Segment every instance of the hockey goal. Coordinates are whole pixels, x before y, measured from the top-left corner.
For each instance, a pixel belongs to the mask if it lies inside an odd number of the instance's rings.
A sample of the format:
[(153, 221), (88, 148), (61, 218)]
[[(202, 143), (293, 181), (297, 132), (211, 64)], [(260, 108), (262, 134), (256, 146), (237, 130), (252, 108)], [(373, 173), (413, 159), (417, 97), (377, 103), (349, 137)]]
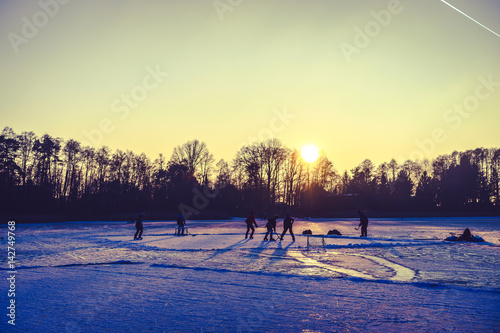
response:
[(313, 247), (325, 247), (325, 240), (324, 235), (308, 235), (307, 238), (307, 246), (308, 248)]

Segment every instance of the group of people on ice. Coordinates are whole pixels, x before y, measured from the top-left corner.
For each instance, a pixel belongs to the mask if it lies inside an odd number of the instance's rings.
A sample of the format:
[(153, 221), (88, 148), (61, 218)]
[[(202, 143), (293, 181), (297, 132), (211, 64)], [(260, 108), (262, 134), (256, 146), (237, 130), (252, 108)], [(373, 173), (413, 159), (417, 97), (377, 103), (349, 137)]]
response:
[[(266, 241), (276, 241), (273, 237), (273, 233), (277, 234), (276, 225), (279, 217), (276, 213), (273, 217), (269, 217), (265, 226), (267, 231), (263, 240)], [(292, 241), (295, 242), (295, 236), (293, 232), (293, 224), (296, 220), (287, 214), (283, 221), (283, 233), (277, 238), (282, 241), (286, 233), (289, 232), (292, 238)], [(256, 226), (258, 228), (254, 214), (252, 211), (245, 221), (247, 226), (245, 237), (245, 239), (253, 239)], [(142, 239), (143, 227), (143, 221), (145, 214), (141, 212), (135, 222), (136, 232), (134, 236), (134, 240), (138, 240)], [(364, 212), (358, 211), (360, 218), (360, 223), (358, 227), (361, 227), (361, 237), (367, 237), (367, 232), (368, 220)], [(175, 234), (178, 236), (185, 236), (185, 226), (186, 222), (183, 215), (179, 214), (177, 217), (177, 223), (178, 227)]]
[[(279, 217), (277, 214), (272, 217), (269, 217), (267, 222), (265, 226), (267, 230), (266, 235), (265, 233), (264, 241), (276, 241), (273, 237), (273, 232), (277, 234), (276, 229), (277, 220)], [(253, 239), (253, 235), (255, 231), (254, 226), (258, 228), (258, 226), (256, 222), (254, 213), (252, 211), (245, 221), (247, 225), (247, 231), (246, 229), (245, 239), (247, 239), (250, 231), (251, 231), (249, 239)], [(293, 233), (292, 227), (295, 220), (287, 213), (284, 222), (284, 229), (282, 233), (278, 238), (281, 241), (288, 230), (294, 242), (295, 241), (295, 237)]]
[[(279, 217), (276, 213), (274, 216), (268, 218), (265, 227), (267, 229), (263, 241), (277, 241), (273, 237), (273, 233), (277, 234), (276, 225)], [(463, 234), (459, 237), (455, 236), (450, 236), (444, 240), (448, 241), (485, 242), (480, 236), (473, 236), (468, 227), (466, 228)], [(283, 221), (283, 231), (279, 237), (278, 235), (278, 240), (282, 240), (288, 231), (292, 237), (292, 241), (295, 242), (295, 236), (293, 232), (293, 224), (296, 220), (287, 214)], [(247, 226), (247, 229), (245, 235), (245, 239), (252, 239), (256, 228), (258, 227), (254, 213), (252, 211), (245, 221)], [(135, 222), (136, 230), (134, 236), (134, 240), (141, 240), (144, 228), (143, 225), (144, 213), (140, 213)], [(354, 229), (358, 230), (361, 226), (361, 233), (360, 237), (367, 237), (368, 219), (362, 211), (358, 210), (360, 222), (357, 228)], [(175, 235), (180, 236), (184, 236), (188, 229), (185, 227), (186, 221), (182, 213), (177, 216), (177, 227)]]

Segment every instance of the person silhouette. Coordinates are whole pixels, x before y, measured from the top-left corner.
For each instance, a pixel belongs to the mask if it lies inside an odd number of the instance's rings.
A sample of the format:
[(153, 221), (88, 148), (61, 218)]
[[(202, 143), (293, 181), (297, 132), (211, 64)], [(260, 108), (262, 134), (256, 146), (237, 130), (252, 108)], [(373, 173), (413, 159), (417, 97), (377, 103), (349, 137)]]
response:
[(253, 235), (255, 231), (255, 227), (254, 229), (253, 225), (258, 228), (258, 226), (256, 223), (255, 217), (253, 212), (251, 212), (249, 216), (245, 221), (247, 225), (247, 231), (246, 229), (245, 240), (246, 238), (247, 240), (249, 231), (251, 230), (250, 239), (253, 239)]
[(276, 223), (279, 216), (277, 214), (273, 216), (275, 217), (269, 217), (266, 225), (267, 231), (264, 238), (264, 242), (268, 240), (268, 235), (270, 236), (269, 240), (271, 241), (275, 241), (275, 239), (273, 239), (273, 230), (276, 234)]
[[(185, 220), (184, 216), (180, 213), (177, 218), (178, 231), (177, 235), (179, 236), (184, 235), (184, 229), (186, 221)], [(182, 230), (182, 235), (181, 233)]]
[(360, 217), (360, 223), (358, 227), (361, 226), (361, 236), (359, 237), (367, 237), (368, 218), (367, 218), (365, 214), (359, 210), (358, 209), (358, 213)]
[(294, 219), (289, 216), (291, 215), (287, 214), (286, 215), (286, 216), (283, 222), (284, 222), (284, 229), (280, 237), (280, 240), (283, 240), (283, 238), (287, 231), (289, 230), (290, 234), (292, 237), (293, 242), (295, 242), (295, 237), (293, 233), (292, 226), (294, 222)]
[(138, 239), (142, 239), (143, 227), (143, 219), (145, 215), (144, 213), (140, 213), (138, 217), (135, 225), (136, 227), (136, 232), (134, 236), (134, 240)]

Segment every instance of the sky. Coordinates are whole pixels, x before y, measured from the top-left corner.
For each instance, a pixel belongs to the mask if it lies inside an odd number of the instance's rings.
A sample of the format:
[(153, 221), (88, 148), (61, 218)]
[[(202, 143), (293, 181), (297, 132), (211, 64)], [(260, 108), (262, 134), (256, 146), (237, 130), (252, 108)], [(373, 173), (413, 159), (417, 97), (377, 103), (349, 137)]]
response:
[(216, 159), (231, 160), (242, 145), (272, 137), (280, 139), (288, 148), (299, 148), (310, 143), (323, 151), (339, 171), (349, 170), (368, 157), (376, 164), (395, 158), (399, 160), (433, 158), (439, 155), (481, 147), (499, 147), (500, 61), (500, 0), (450, 0), (446, 2), (469, 16), (464, 16), (440, 0), (365, 0), (356, 1), (240, 0), (158, 1), (0, 0), (0, 127), (10, 126), (18, 133), (27, 131), (80, 141), (89, 146), (144, 152), (154, 160), (161, 152), (169, 159), (174, 147), (193, 139), (204, 141)]

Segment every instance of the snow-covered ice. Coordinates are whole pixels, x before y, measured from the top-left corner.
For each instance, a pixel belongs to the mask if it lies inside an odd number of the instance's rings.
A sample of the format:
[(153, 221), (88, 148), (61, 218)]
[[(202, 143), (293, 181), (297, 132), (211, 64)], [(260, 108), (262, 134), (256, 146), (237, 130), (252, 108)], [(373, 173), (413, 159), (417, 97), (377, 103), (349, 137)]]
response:
[[(174, 237), (175, 221), (144, 222), (143, 240), (133, 241), (134, 225), (123, 222), (83, 222), (17, 225), (16, 326), (7, 324), (8, 281), (2, 277), (0, 297), (5, 312), (0, 332), (342, 332), (393, 332), (416, 331), (443, 332), (500, 332), (500, 218), (428, 218), (424, 219), (370, 219), (367, 239), (359, 238), (357, 219), (321, 219), (295, 222), (296, 243), (288, 233), (282, 242), (263, 242), (264, 228), (258, 228), (252, 240), (243, 239), (246, 226), (242, 218), (225, 221), (188, 221), (189, 230), (193, 235)], [(305, 229), (311, 229), (314, 236), (325, 235), (331, 229), (339, 229), (343, 237), (325, 237), (326, 246), (307, 247), (307, 237), (300, 234)], [(442, 240), (452, 233), (460, 234), (466, 227), (485, 239), (485, 243), (446, 242)], [(312, 245), (322, 245), (321, 237), (310, 237)], [(6, 276), (7, 259), (5, 254), (2, 258), (2, 268)], [(278, 233), (283, 230), (281, 221), (278, 225)], [(256, 221), (261, 227), (266, 221)], [(7, 248), (5, 236), (2, 247)]]

